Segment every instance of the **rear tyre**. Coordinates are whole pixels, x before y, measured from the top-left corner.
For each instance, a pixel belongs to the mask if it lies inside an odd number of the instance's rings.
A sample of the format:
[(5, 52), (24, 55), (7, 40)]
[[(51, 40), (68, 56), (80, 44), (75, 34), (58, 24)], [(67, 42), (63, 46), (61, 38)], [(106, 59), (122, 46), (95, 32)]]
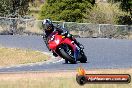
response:
[(73, 64), (76, 64), (76, 60), (75, 62), (74, 58), (71, 57), (65, 50), (61, 48), (60, 51), (62, 58), (63, 58), (67, 61), (68, 61)]

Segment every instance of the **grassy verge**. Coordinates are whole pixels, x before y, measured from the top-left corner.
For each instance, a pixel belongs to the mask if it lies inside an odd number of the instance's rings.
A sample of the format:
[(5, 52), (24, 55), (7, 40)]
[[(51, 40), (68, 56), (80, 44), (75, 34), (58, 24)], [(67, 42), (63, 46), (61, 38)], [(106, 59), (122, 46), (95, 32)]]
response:
[[(39, 72), (29, 73), (13, 74), (0, 74), (0, 88), (132, 88), (132, 83), (126, 84), (86, 84), (83, 86), (78, 85), (76, 82), (76, 73), (78, 73), (74, 71), (74, 72), (69, 71), (69, 72)], [(92, 74), (105, 74), (103, 73), (108, 74), (106, 73), (110, 74), (112, 73), (115, 74), (124, 74), (124, 73), (132, 75), (132, 69), (125, 69), (117, 70), (119, 69), (114, 69), (106, 70), (102, 69), (100, 70), (93, 70), (87, 71), (87, 73)]]
[(11, 48), (0, 48), (0, 66), (7, 66), (21, 64), (32, 63), (45, 61), (49, 59), (49, 56), (41, 52), (30, 50), (26, 50)]

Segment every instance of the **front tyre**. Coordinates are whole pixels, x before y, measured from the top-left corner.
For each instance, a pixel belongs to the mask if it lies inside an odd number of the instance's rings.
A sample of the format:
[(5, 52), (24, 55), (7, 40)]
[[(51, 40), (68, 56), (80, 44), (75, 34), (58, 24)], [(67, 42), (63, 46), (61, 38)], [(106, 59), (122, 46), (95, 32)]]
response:
[(76, 63), (75, 59), (68, 54), (62, 47), (60, 50), (60, 53), (62, 57), (63, 58), (67, 61), (68, 61), (73, 64), (77, 64)]

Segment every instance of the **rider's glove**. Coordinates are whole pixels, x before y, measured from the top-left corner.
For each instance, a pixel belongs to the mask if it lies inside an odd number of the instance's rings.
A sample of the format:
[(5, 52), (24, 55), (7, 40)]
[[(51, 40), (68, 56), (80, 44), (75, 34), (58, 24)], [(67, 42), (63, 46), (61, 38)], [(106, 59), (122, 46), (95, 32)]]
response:
[(67, 36), (68, 38), (72, 38), (73, 37), (71, 33), (70, 35), (68, 32)]

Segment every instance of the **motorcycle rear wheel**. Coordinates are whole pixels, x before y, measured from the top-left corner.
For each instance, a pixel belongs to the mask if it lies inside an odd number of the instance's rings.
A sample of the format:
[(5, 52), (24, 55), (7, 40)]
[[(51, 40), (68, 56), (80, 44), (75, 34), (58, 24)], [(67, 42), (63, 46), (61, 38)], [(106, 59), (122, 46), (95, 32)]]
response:
[(80, 53), (79, 60), (81, 63), (87, 63), (87, 58), (84, 52), (83, 51)]

